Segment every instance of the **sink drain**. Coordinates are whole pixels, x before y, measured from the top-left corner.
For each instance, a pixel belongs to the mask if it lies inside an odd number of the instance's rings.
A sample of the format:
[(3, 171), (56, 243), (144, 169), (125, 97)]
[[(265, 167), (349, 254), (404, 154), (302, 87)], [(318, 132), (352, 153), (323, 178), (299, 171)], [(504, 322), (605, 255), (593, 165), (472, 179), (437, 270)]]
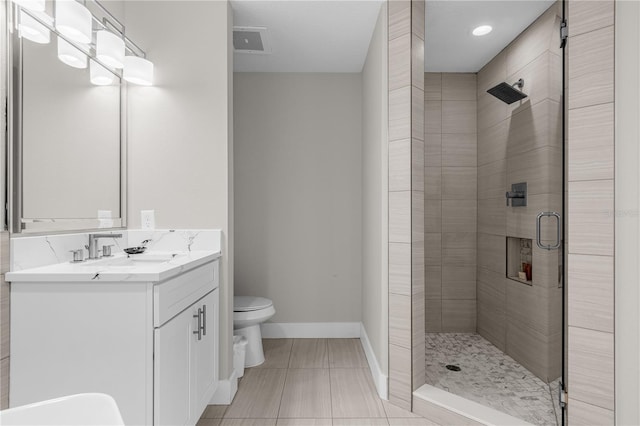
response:
[(446, 368), (451, 371), (455, 371), (456, 372), (461, 371), (461, 368), (459, 366), (455, 365), (446, 365)]

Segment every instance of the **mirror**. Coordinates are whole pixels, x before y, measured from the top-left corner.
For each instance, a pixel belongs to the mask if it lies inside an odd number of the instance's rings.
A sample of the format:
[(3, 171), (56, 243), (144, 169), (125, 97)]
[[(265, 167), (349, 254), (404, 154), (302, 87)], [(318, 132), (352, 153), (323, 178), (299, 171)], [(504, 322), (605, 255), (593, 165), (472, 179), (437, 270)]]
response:
[[(87, 68), (81, 69), (67, 65), (58, 59), (58, 43), (65, 43), (51, 33), (51, 43), (39, 44), (23, 39), (15, 40), (14, 64), (18, 64), (19, 86), (15, 88), (20, 115), (14, 140), (18, 156), (14, 155), (14, 188), (18, 197), (13, 208), (13, 231), (18, 232), (41, 232), (46, 231), (119, 227), (124, 225), (122, 197), (121, 90), (120, 79), (115, 74), (113, 85), (99, 86), (90, 83), (90, 67), (99, 67), (104, 72), (111, 73), (87, 57)], [(82, 51), (72, 47), (77, 54)]]

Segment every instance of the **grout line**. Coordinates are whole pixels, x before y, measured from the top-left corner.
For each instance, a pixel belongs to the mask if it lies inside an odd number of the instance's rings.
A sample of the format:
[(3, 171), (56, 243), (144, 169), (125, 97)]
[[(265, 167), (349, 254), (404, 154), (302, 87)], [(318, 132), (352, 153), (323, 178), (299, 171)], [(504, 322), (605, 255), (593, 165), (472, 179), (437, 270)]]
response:
[(592, 104), (578, 106), (578, 107), (571, 108), (567, 108), (567, 112), (572, 111), (580, 110), (583, 109), (593, 107), (605, 105), (614, 105), (616, 101), (608, 101), (606, 102), (600, 102)]
[(550, 396), (551, 402), (552, 408), (553, 406), (553, 411), (556, 424), (556, 426), (561, 426), (559, 425), (558, 424), (558, 414), (556, 409), (556, 405), (555, 405), (553, 392), (551, 387), (551, 383), (548, 383), (547, 385)]
[(285, 371), (285, 378), (282, 390), (280, 395), (280, 399), (276, 416), (276, 424), (279, 417), (283, 398), (285, 387), (286, 387), (289, 370), (288, 367)]
[(287, 363), (285, 368), (288, 369), (290, 368), (291, 360), (292, 357), (293, 347), (295, 344), (296, 339), (291, 339), (292, 342), (291, 345), (289, 352), (289, 357), (288, 355)]
[[(329, 382), (329, 401), (330, 413), (331, 423), (333, 426), (333, 407), (332, 388), (331, 383), (332, 373), (332, 369), (330, 361), (328, 366)], [(327, 351), (328, 349), (328, 340), (327, 342)], [(327, 352), (327, 357), (329, 357), (329, 355)]]

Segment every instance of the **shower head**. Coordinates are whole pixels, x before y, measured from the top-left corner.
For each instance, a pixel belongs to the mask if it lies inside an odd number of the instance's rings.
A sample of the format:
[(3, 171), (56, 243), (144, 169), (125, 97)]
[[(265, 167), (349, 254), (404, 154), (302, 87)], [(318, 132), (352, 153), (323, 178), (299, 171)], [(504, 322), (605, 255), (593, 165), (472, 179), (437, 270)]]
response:
[(503, 82), (487, 90), (487, 94), (488, 93), (494, 96), (507, 104), (511, 104), (515, 102), (523, 99), (527, 97), (521, 90), (524, 84), (524, 80), (520, 78), (517, 82), (510, 86), (507, 82)]

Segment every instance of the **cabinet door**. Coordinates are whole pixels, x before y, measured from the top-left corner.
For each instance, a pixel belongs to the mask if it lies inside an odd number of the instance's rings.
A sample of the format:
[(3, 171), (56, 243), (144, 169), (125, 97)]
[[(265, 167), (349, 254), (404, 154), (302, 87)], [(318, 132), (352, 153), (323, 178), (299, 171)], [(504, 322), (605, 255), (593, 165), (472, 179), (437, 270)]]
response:
[(195, 305), (188, 308), (180, 314), (159, 328), (155, 329), (154, 336), (154, 425), (183, 425), (192, 423), (191, 418), (192, 410), (191, 391), (191, 369), (193, 344), (194, 336), (193, 332), (197, 327), (197, 319), (193, 317), (195, 311), (197, 317), (197, 309)]
[(204, 324), (203, 333), (200, 340), (195, 336), (193, 348), (192, 388), (194, 396), (192, 418), (197, 419), (201, 416), (215, 391), (218, 381), (217, 363), (218, 351), (218, 299), (219, 290), (217, 289), (209, 293), (195, 304), (195, 309), (202, 308)]

